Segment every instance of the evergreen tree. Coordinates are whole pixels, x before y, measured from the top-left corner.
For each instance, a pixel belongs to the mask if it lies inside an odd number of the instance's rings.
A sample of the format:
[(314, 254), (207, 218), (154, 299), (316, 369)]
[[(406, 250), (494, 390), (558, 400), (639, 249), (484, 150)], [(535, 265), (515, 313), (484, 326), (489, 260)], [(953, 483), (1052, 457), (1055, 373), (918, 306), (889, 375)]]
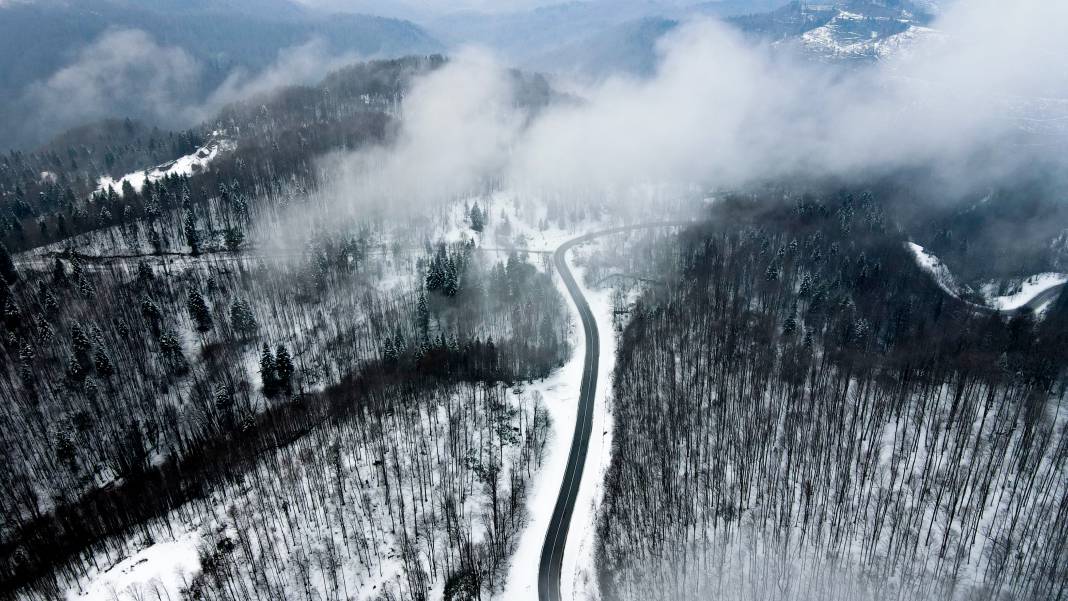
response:
[(247, 335), (255, 333), (258, 328), (258, 324), (248, 302), (241, 300), (236, 300), (231, 304), (230, 311), (231, 327), (237, 332), (243, 335)]
[(141, 311), (146, 320), (153, 324), (158, 324), (158, 323), (162, 317), (162, 312), (158, 305), (151, 299), (146, 296), (141, 299)]
[(783, 327), (783, 334), (787, 336), (792, 335), (797, 329), (797, 321), (795, 315), (791, 314), (786, 320)]
[(260, 361), (260, 372), (264, 394), (268, 396), (273, 395), (277, 387), (276, 363), (268, 343), (263, 343)]
[(294, 371), (294, 366), (289, 354), (284, 345), (278, 345), (276, 349), (275, 358), (275, 371), (279, 388), (289, 391), (291, 388), (291, 381)]
[(53, 278), (53, 281), (60, 285), (66, 285), (67, 281), (67, 276), (65, 267), (62, 261), (58, 257), (54, 261), (52, 274)]
[(459, 268), (456, 261), (452, 258), (447, 258), (443, 274), (443, 280), (442, 291), (446, 296), (451, 298), (456, 296), (459, 292), (460, 287), (459, 280)]
[(200, 254), (200, 234), (196, 226), (195, 218), (192, 212), (187, 210), (185, 214), (184, 231), (186, 237), (186, 241), (190, 249), (191, 254), (196, 255)]
[(84, 272), (78, 275), (78, 290), (81, 295), (86, 298), (92, 298), (95, 293), (95, 289)]
[(206, 303), (200, 293), (195, 289), (190, 291), (187, 303), (188, 310), (192, 318), (196, 324), (196, 329), (201, 332), (206, 332), (212, 330), (213, 324), (211, 315)]
[(106, 353), (101, 348), (97, 348), (94, 357), (94, 364), (98, 375), (106, 379), (111, 377), (114, 373), (114, 369), (112, 364)]
[(4, 314), (4, 319), (8, 329), (13, 330), (17, 329), (20, 324), (21, 318), (21, 312), (15, 301), (13, 296), (8, 296), (4, 302), (3, 312)]
[(181, 373), (185, 371), (188, 366), (182, 350), (181, 344), (176, 334), (168, 330), (166, 330), (161, 333), (159, 341), (160, 346), (161, 356), (165, 366), (173, 373)]
[(5, 245), (0, 242), (0, 275), (7, 284), (12, 285), (18, 280), (18, 273), (12, 257), (9, 251)]
[(397, 362), (399, 354), (392, 338), (392, 337), (387, 336), (383, 345), (383, 360), (386, 364), (391, 365), (395, 364)]
[(153, 281), (155, 276), (151, 267), (144, 261), (140, 261), (138, 264), (137, 280), (143, 283), (147, 283)]
[(74, 324), (71, 329), (72, 347), (77, 357), (83, 362), (87, 362), (92, 345), (91, 341), (79, 324)]
[(229, 227), (225, 233), (225, 244), (228, 250), (232, 252), (235, 252), (240, 249), (245, 240), (245, 235), (238, 227)]
[(469, 219), (472, 230), (479, 233), (483, 232), (486, 222), (486, 216), (476, 201), (476, 203), (471, 208), (469, 214)]
[(421, 293), (419, 298), (417, 308), (417, 325), (421, 337), (425, 340), (429, 334), (429, 310), (427, 297), (425, 293)]

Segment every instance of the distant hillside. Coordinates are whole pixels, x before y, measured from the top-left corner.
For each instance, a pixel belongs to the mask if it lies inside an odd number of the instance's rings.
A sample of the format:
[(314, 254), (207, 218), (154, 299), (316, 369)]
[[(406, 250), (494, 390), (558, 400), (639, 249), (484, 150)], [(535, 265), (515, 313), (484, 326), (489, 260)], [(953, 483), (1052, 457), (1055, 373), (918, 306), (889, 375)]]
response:
[[(650, 14), (617, 23), (608, 23), (609, 16), (590, 34), (570, 40), (566, 35), (556, 35), (557, 44), (525, 60), (524, 65), (531, 68), (597, 78), (616, 72), (644, 76), (653, 73), (657, 63), (656, 42), (686, 19), (697, 17), (718, 17), (749, 37), (785, 48), (798, 48), (813, 59), (829, 61), (873, 61), (907, 49), (916, 39), (932, 32), (926, 26), (932, 19), (925, 9), (904, 0), (846, 0), (822, 4), (794, 2), (784, 3), (779, 0), (722, 0), (674, 8), (653, 4), (640, 5)], [(558, 23), (550, 20), (537, 32), (539, 36), (550, 37), (554, 26), (568, 31), (575, 26), (574, 22)], [(595, 2), (569, 9), (590, 17)], [(627, 5), (632, 12), (619, 14), (633, 14), (639, 8)]]
[[(28, 89), (78, 60), (82, 53), (104, 34), (118, 30), (139, 30), (160, 47), (184, 51), (195, 68), (195, 78), (182, 89), (186, 96), (174, 99), (176, 105), (196, 104), (237, 69), (254, 73), (274, 63), (281, 51), (317, 40), (324, 55), (354, 55), (364, 58), (436, 53), (442, 49), (441, 44), (419, 27), (407, 21), (357, 15), (326, 15), (310, 11), (287, 0), (188, 0), (95, 0), (75, 2), (44, 0), (32, 2), (0, 3), (0, 130), (7, 134), (0, 147), (25, 147), (37, 144), (59, 131), (81, 123), (40, 115)], [(138, 90), (132, 90), (128, 102), (114, 102), (115, 113), (93, 117), (138, 118), (154, 121), (139, 106)], [(174, 128), (189, 124), (178, 122), (157, 124)], [(118, 61), (113, 53), (106, 58)]]
[(679, 22), (675, 20), (655, 17), (647, 17), (625, 23), (594, 34), (589, 37), (552, 50), (527, 62), (526, 66), (543, 71), (564, 72), (574, 75), (596, 78), (611, 73), (626, 73), (646, 77), (654, 72), (657, 64), (656, 43), (663, 35), (676, 28)]

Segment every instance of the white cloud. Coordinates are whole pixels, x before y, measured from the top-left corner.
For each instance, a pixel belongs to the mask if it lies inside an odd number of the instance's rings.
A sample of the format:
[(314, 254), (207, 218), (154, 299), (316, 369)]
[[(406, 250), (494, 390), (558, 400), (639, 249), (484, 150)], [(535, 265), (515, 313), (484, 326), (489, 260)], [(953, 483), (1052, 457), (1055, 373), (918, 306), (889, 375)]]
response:
[(134, 110), (142, 111), (167, 123), (174, 123), (176, 119), (196, 97), (201, 72), (199, 64), (181, 48), (158, 45), (147, 33), (137, 30), (113, 30), (103, 34), (93, 43), (82, 50), (72, 63), (29, 88), (27, 94), (38, 108), (40, 120), (68, 125), (110, 116), (122, 116)]
[[(1013, 146), (1021, 131), (1019, 115), (1035, 97), (1068, 99), (1068, 37), (1059, 35), (1060, 24), (1068, 22), (1068, 6), (1056, 8), (1031, 0), (1006, 5), (988, 0), (956, 3), (936, 25), (943, 35), (926, 37), (912, 52), (869, 69), (838, 70), (753, 45), (721, 23), (704, 21), (687, 24), (662, 42), (660, 68), (652, 80), (614, 78), (581, 93), (582, 102), (558, 104), (533, 118), (514, 107), (509, 75), (483, 52), (465, 53), (420, 83), (405, 101), (404, 133), (395, 149), (332, 159), (345, 167), (340, 195), (384, 205), (413, 206), (474, 191), (488, 178), (515, 188), (560, 195), (617, 191), (638, 184), (698, 184), (729, 186), (793, 175), (850, 177), (905, 167), (935, 166), (948, 184), (995, 176), (1050, 149)], [(1068, 120), (1068, 101), (1046, 101), (1045, 106), (1062, 107), (1062, 119)]]

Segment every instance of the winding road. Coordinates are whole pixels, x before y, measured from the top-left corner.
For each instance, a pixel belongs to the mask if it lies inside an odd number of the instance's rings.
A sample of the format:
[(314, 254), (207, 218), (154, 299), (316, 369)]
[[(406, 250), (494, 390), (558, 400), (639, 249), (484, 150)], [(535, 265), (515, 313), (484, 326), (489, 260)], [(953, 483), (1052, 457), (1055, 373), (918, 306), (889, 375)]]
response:
[[(688, 221), (671, 221), (623, 226), (590, 233), (565, 242), (554, 253), (554, 263), (581, 318), (585, 339), (585, 354), (577, 417), (566, 469), (542, 549), (538, 575), (539, 601), (563, 601), (561, 593), (561, 576), (564, 553), (570, 525), (581, 483), (591, 437), (596, 395), (600, 352), (598, 327), (586, 298), (567, 264), (566, 255), (571, 249), (601, 236), (641, 229), (660, 227), (679, 227), (693, 224)], [(1063, 283), (1044, 291), (1023, 306), (1033, 310), (1057, 298), (1065, 287)], [(992, 312), (997, 311), (988, 307), (982, 308)], [(1015, 313), (1018, 309), (1005, 313)]]
[(581, 482), (591, 436), (596, 396), (599, 359), (599, 335), (596, 321), (587, 301), (567, 264), (566, 255), (572, 248), (602, 236), (635, 230), (659, 227), (676, 227), (688, 225), (693, 222), (678, 221), (640, 224), (613, 228), (590, 233), (571, 240), (561, 245), (554, 253), (554, 263), (579, 313), (583, 326), (585, 341), (585, 357), (575, 429), (563, 480), (546, 535), (539, 566), (538, 587), (540, 601), (561, 601), (561, 575), (564, 552), (570, 524)]

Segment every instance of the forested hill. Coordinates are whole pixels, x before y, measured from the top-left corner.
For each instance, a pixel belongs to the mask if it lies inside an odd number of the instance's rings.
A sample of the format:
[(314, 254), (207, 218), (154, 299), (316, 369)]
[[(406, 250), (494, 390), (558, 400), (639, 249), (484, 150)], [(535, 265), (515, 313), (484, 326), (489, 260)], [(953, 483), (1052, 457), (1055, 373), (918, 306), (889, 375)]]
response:
[[(217, 118), (181, 133), (165, 131), (130, 120), (109, 120), (72, 129), (32, 153), (12, 151), (0, 157), (0, 219), (5, 243), (13, 250), (29, 248), (83, 232), (125, 222), (144, 214), (144, 200), (153, 196), (166, 207), (182, 189), (193, 206), (219, 191), (219, 184), (225, 182), (231, 191), (254, 180), (259, 169), (270, 170), (273, 182), (309, 176), (312, 158), (326, 151), (386, 141), (393, 106), (404, 93), (412, 77), (440, 65), (444, 59), (433, 57), (381, 61), (355, 65), (332, 73), (318, 86), (294, 86), (224, 108)], [(166, 177), (155, 186), (122, 196), (108, 194), (89, 202), (101, 176), (120, 177), (194, 152), (221, 129), (233, 150), (215, 160), (211, 170)], [(114, 192), (122, 195), (121, 185)]]
[(713, 207), (711, 220), (680, 235), (677, 254), (659, 267), (666, 284), (644, 291), (621, 338), (614, 388), (613, 460), (605, 481), (606, 501), (598, 539), (603, 599), (703, 599), (709, 590), (725, 591), (728, 598), (853, 600), (902, 599), (1049, 599), (1063, 597), (1068, 519), (1064, 501), (1068, 443), (1063, 424), (1066, 298), (1053, 302), (1043, 317), (1025, 311), (1006, 318), (950, 298), (923, 273), (904, 249), (904, 236), (877, 195), (865, 190), (803, 194), (756, 194), (724, 199)]
[[(105, 0), (78, 1), (42, 0), (0, 3), (0, 130), (5, 133), (0, 148), (26, 148), (36, 146), (65, 128), (83, 124), (81, 114), (42, 110), (37, 93), (58, 73), (66, 69), (65, 77), (76, 77), (97, 86), (110, 77), (116, 87), (130, 87), (128, 95), (108, 90), (107, 113), (96, 117), (149, 118), (162, 127), (183, 127), (180, 117), (145, 101), (158, 90), (145, 90), (144, 86), (166, 83), (169, 104), (180, 109), (197, 105), (235, 73), (255, 74), (275, 64), (281, 53), (314, 41), (323, 57), (348, 56), (371, 58), (436, 53), (444, 48), (436, 39), (411, 22), (361, 15), (328, 15), (310, 11), (288, 0), (208, 2)], [(134, 30), (144, 34), (144, 47), (101, 43), (111, 33)]]
[[(165, 131), (128, 120), (112, 120), (72, 129), (34, 152), (11, 151), (0, 156), (0, 240), (12, 251), (23, 250), (62, 240), (70, 236), (134, 221), (156, 210), (199, 206), (217, 197), (245, 199), (297, 183), (306, 190), (316, 187), (315, 159), (329, 152), (387, 143), (395, 129), (398, 107), (414, 77), (444, 65), (445, 57), (436, 55), (356, 63), (329, 74), (318, 85), (286, 87), (224, 107), (215, 117), (191, 129), (178, 132)], [(518, 101), (534, 110), (549, 103), (555, 95), (544, 77), (513, 71)], [(222, 145), (227, 149), (213, 158), (210, 168), (179, 173), (167, 166), (177, 158), (207, 153), (205, 145)], [(164, 168), (161, 178), (138, 190), (124, 190), (118, 179), (158, 165)], [(115, 179), (112, 189), (98, 189), (101, 175)]]

